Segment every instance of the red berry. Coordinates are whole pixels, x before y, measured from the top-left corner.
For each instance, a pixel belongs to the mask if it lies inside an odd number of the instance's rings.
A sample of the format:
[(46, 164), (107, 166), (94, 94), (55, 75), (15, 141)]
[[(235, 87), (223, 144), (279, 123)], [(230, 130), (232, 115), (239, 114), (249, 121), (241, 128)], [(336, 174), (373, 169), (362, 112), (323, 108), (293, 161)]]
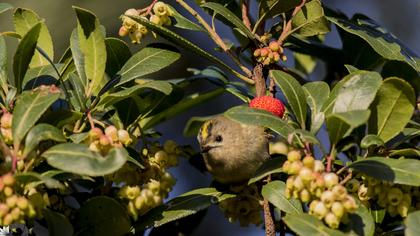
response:
[(281, 118), (282, 118), (285, 110), (284, 104), (278, 99), (268, 96), (260, 96), (262, 97), (257, 97), (252, 100), (251, 101), (249, 105), (250, 107), (264, 110), (268, 111)]

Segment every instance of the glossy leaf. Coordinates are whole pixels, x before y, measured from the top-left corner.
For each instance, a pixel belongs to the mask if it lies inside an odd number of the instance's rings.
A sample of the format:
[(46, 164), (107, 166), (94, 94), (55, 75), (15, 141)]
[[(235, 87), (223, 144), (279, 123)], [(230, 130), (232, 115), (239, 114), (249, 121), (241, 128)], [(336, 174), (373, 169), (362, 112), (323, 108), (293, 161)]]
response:
[(230, 109), (225, 112), (224, 115), (229, 118), (244, 124), (257, 125), (269, 128), (284, 138), (287, 138), (290, 133), (294, 132), (294, 128), (292, 127), (283, 120), (278, 117), (273, 115), (266, 111), (247, 107), (243, 106), (238, 106)]
[(286, 186), (284, 182), (280, 181), (273, 181), (263, 186), (261, 194), (266, 199), (271, 203), (277, 208), (287, 213), (293, 214), (297, 214), (302, 213), (302, 208), (301, 204), (298, 200), (293, 198), (289, 199), (286, 198), (285, 193)]
[(236, 71), (227, 65), (222, 61), (216, 57), (204, 50), (200, 48), (193, 43), (189, 41), (181, 36), (169, 30), (164, 27), (151, 23), (148, 19), (140, 17), (128, 16), (139, 23), (144, 25), (167, 40), (177, 45), (193, 52), (199, 55), (220, 66), (230, 72), (237, 77), (247, 79), (247, 78)]
[(85, 58), (81, 48), (80, 42), (80, 38), (77, 29), (74, 29), (70, 37), (70, 47), (74, 65), (78, 75), (78, 77), (81, 83), (80, 83), (83, 87), (83, 93), (86, 93), (85, 89), (88, 83), (85, 70)]
[(39, 124), (35, 126), (28, 132), (28, 134), (25, 140), (25, 145), (23, 153), (23, 156), (25, 156), (35, 149), (38, 144), (43, 141), (48, 140), (52, 140), (58, 142), (66, 142), (66, 139), (63, 134), (59, 129), (54, 126), (47, 124)]
[(60, 92), (57, 88), (53, 87), (46, 87), (44, 88), (38, 88), (34, 90), (30, 91), (26, 91), (21, 94), (16, 101), (16, 103), (13, 114), (12, 127), (13, 141), (15, 146), (20, 144), (26, 134), (43, 114), (60, 96)]
[(375, 72), (362, 71), (358, 71), (348, 75), (344, 78), (345, 82), (340, 86), (342, 86), (339, 90), (334, 104), (333, 111), (335, 113), (345, 112), (357, 110), (366, 110), (373, 101), (378, 90), (382, 83), (382, 79), (380, 75)]
[[(384, 78), (393, 77), (398, 77), (403, 79), (407, 81), (414, 88), (416, 93), (420, 93), (420, 75), (418, 71), (417, 71), (409, 65), (407, 63), (399, 61), (390, 61), (386, 62), (382, 69), (381, 74)], [(417, 64), (420, 65), (420, 63)]]
[(13, 9), (13, 6), (11, 4), (7, 3), (0, 3), (0, 14), (8, 10)]
[(180, 54), (176, 52), (164, 49), (148, 47), (146, 47), (135, 54), (127, 61), (118, 73), (121, 77), (121, 81), (117, 84), (120, 85), (129, 81), (133, 80), (160, 70), (168, 66), (176, 61), (180, 58)]
[(327, 17), (327, 19), (342, 29), (352, 34), (356, 35), (364, 40), (379, 54), (386, 59), (391, 60), (403, 61), (411, 65), (414, 69), (418, 70), (418, 66), (411, 52), (403, 45), (391, 34), (384, 29), (374, 23), (370, 20), (359, 20), (356, 22), (344, 19), (332, 17)]
[(293, 231), (299, 235), (310, 235), (331, 236), (342, 236), (347, 235), (339, 231), (331, 229), (328, 227), (314, 216), (307, 214), (287, 214), (283, 219), (287, 226)]
[[(29, 81), (32, 86), (35, 86), (40, 84), (35, 82), (40, 82), (40, 80), (44, 79), (49, 80), (47, 79), (52, 79), (56, 80), (58, 79), (58, 75), (53, 66), (49, 64), (50, 65), (41, 66), (33, 68), (28, 69), (22, 82), (22, 86), (25, 88)], [(55, 64), (54, 66), (59, 70), (61, 69), (63, 65), (61, 64)]]
[(393, 183), (409, 185), (414, 186), (420, 186), (420, 172), (418, 171), (420, 168), (420, 160), (412, 159), (397, 159), (378, 157), (368, 157), (367, 159), (363, 159), (352, 163), (349, 167), (357, 171), (377, 179), (393, 182)]
[(106, 73), (111, 77), (115, 75), (123, 66), (131, 56), (131, 53), (129, 48), (127, 44), (123, 41), (117, 38), (106, 38), (105, 41), (107, 57), (106, 66)]
[(300, 125), (302, 129), (305, 129), (305, 125), (307, 109), (305, 95), (304, 91), (298, 81), (288, 74), (282, 71), (273, 70), (270, 71), (270, 75), (275, 81), (278, 86), (286, 98), (291, 109), (293, 113)]
[(0, 35), (0, 83), (1, 89), (2, 87), (5, 92), (6, 90), (4, 89), (8, 87), (7, 64), (8, 64), (7, 50), (6, 43), (4, 37)]
[(32, 172), (27, 171), (29, 172), (24, 172), (16, 174), (16, 180), (20, 183), (25, 185), (29, 187), (35, 187), (42, 184), (46, 186), (47, 188), (56, 189), (64, 189), (65, 187), (64, 185), (57, 180), (51, 177), (39, 174), (40, 173)]
[(420, 156), (420, 151), (419, 149), (411, 148), (407, 148), (403, 149), (397, 149), (391, 150), (389, 156), (393, 157), (394, 156), (395, 156), (400, 157), (398, 156), (407, 157), (415, 157), (419, 158)]
[[(39, 48), (53, 61), (54, 56), (54, 52), (52, 39), (49, 31), (46, 25), (39, 17), (36, 13), (29, 9), (17, 8), (14, 13), (13, 18), (14, 23), (16, 32), (23, 37), (31, 28), (39, 22), (41, 22), (41, 27), (37, 44), (38, 49)], [(30, 66), (31, 68), (41, 66), (49, 65), (49, 62), (40, 52), (36, 51), (31, 61)]]
[(409, 213), (405, 221), (405, 223), (406, 227), (404, 232), (406, 236), (415, 236), (420, 235), (420, 211), (416, 211)]
[(194, 214), (211, 206), (218, 203), (223, 201), (229, 198), (236, 197), (232, 194), (223, 193), (219, 191), (214, 188), (199, 188), (183, 194), (171, 200), (166, 204), (156, 208), (152, 210), (143, 217), (144, 221), (134, 227), (137, 229), (144, 229), (150, 227), (158, 227), (162, 225), (181, 218)]
[(95, 15), (91, 12), (81, 8), (73, 7), (76, 13), (78, 20), (78, 34), (80, 46), (82, 51), (84, 55), (84, 67), (87, 79), (89, 80), (89, 85), (88, 89), (87, 94), (92, 94), (96, 95), (99, 91), (101, 87), (101, 85), (105, 84), (104, 76), (105, 74), (105, 69), (107, 58), (104, 33), (102, 31), (100, 27), (99, 21)]
[(375, 232), (375, 223), (373, 218), (369, 210), (364, 204), (360, 203), (358, 203), (358, 207), (357, 211), (349, 216), (350, 220), (349, 226), (356, 235), (373, 236)]
[(323, 124), (325, 119), (325, 115), (322, 108), (325, 103), (328, 99), (330, 91), (328, 84), (319, 80), (318, 82), (311, 82), (307, 83), (302, 87), (305, 93), (306, 97), (306, 101), (309, 106), (311, 110), (311, 133), (316, 134)]
[(129, 217), (125, 208), (119, 203), (115, 199), (105, 196), (98, 196), (89, 199), (83, 204), (79, 210), (76, 218), (77, 230), (77, 235), (85, 236), (92, 235), (125, 235), (129, 233), (131, 224)]
[(362, 140), (360, 145), (362, 149), (363, 148), (366, 149), (372, 146), (384, 146), (384, 144), (383, 140), (379, 137), (375, 135), (366, 135)]
[(228, 9), (223, 6), (223, 5), (213, 2), (205, 2), (205, 3), (201, 5), (201, 7), (210, 9), (216, 14), (218, 14), (232, 24), (250, 39), (254, 39), (255, 38), (251, 31), (245, 26), (242, 20), (238, 18), (235, 14)]
[(327, 124), (327, 131), (328, 131), (331, 143), (337, 144), (339, 140), (351, 134), (354, 129), (366, 123), (369, 119), (370, 111), (368, 110), (356, 110), (342, 113), (334, 113), (328, 116), (327, 117), (326, 126)]
[(169, 5), (168, 5), (172, 11), (173, 12), (173, 16), (171, 16), (175, 19), (175, 23), (173, 26), (183, 29), (191, 30), (196, 31), (204, 31), (202, 27), (191, 21), (178, 12), (176, 9)]
[(72, 173), (83, 175), (96, 176), (101, 176), (113, 173), (123, 166), (127, 159), (128, 154), (124, 148), (115, 148), (111, 149), (108, 155), (104, 157), (97, 153), (90, 150), (87, 145), (70, 143), (65, 143), (53, 146), (42, 154), (50, 165), (58, 169)]
[(413, 113), (415, 104), (415, 96), (413, 88), (405, 81), (396, 77), (392, 77), (385, 80), (380, 88), (374, 101), (371, 107), (372, 115), (369, 121), (369, 133), (377, 134), (385, 143), (394, 137), (403, 130)]
[(286, 12), (292, 9), (296, 6), (300, 4), (302, 2), (299, 0), (291, 0), (287, 1), (277, 0), (263, 0), (261, 1), (260, 2), (260, 8), (259, 12), (260, 12), (258, 20), (257, 20), (253, 31), (255, 32), (258, 27), (263, 21), (269, 17), (274, 17), (281, 14)]
[(317, 0), (312, 0), (314, 1), (307, 2), (302, 8), (292, 19), (292, 32), (295, 32), (302, 36), (306, 37), (311, 36), (328, 33), (330, 29), (329, 23), (325, 17), (323, 7), (322, 9), (321, 1)]
[(264, 162), (257, 170), (253, 177), (248, 181), (248, 185), (249, 185), (258, 181), (261, 180), (269, 175), (282, 172), (282, 166), (286, 159), (284, 156), (283, 156), (275, 158), (271, 159), (270, 159)]
[(62, 214), (51, 210), (49, 209), (44, 209), (43, 211), (43, 215), (44, 215), (47, 222), (48, 228), (48, 234), (51, 236), (72, 236), (74, 232), (72, 224), (70, 222), (65, 215)]
[(13, 59), (13, 72), (15, 77), (14, 80), (15, 85), (19, 94), (22, 89), (22, 82), (26, 72), (28, 70), (31, 59), (34, 55), (39, 35), (41, 27), (41, 23), (38, 23), (31, 28), (23, 37), (21, 41), (20, 41)]

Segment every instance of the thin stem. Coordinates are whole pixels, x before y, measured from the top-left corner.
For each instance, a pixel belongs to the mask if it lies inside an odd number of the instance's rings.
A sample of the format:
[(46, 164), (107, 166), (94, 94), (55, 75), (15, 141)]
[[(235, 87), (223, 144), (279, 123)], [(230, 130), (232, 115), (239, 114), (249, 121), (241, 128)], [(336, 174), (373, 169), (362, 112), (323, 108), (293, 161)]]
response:
[(228, 54), (231, 58), (241, 69), (248, 77), (252, 77), (252, 72), (245, 66), (241, 63), (239, 59), (228, 47), (215, 30), (213, 30), (211, 26), (199, 15), (197, 11), (196, 11), (185, 2), (186, 1), (180, 0), (176, 0), (176, 2), (189, 12), (192, 16), (196, 18), (201, 25), (205, 28), (208, 33), (210, 37), (222, 50)]
[(343, 185), (346, 183), (350, 180), (352, 179), (352, 172), (348, 172), (350, 173), (338, 184)]
[(266, 91), (266, 83), (265, 79), (263, 75), (263, 68), (262, 64), (257, 64), (254, 68), (253, 73), (253, 77), (252, 77), (255, 82), (256, 97), (260, 97), (265, 95)]
[[(263, 205), (264, 214), (265, 230), (265, 235), (268, 236), (275, 236), (275, 227), (273, 211), (272, 206), (271, 208), (270, 204), (266, 198), (264, 198)], [(271, 176), (269, 175), (266, 180), (267, 182), (267, 183), (271, 181)]]
[(332, 168), (332, 163), (335, 159), (336, 153), (335, 145), (332, 145), (331, 150), (327, 157), (326, 170), (326, 172), (331, 172)]
[(291, 31), (292, 25), (292, 20), (295, 15), (299, 12), (306, 2), (306, 0), (302, 0), (301, 4), (300, 4), (297, 6), (295, 8), (291, 16), (291, 17), (284, 28), (280, 36), (278, 41), (282, 44), (289, 34), (290, 29)]

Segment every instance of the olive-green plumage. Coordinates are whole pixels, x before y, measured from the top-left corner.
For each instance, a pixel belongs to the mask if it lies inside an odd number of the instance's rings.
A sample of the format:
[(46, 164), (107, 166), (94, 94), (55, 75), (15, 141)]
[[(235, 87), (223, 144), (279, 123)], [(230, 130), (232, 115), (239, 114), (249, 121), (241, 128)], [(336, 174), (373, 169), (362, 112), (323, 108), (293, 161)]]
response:
[(204, 123), (200, 130), (198, 138), (207, 169), (213, 176), (216, 181), (226, 184), (237, 183), (243, 182), (251, 178), (260, 165), (269, 158), (268, 149), (268, 141), (267, 136), (263, 127), (242, 124), (231, 120), (223, 116), (219, 116)]

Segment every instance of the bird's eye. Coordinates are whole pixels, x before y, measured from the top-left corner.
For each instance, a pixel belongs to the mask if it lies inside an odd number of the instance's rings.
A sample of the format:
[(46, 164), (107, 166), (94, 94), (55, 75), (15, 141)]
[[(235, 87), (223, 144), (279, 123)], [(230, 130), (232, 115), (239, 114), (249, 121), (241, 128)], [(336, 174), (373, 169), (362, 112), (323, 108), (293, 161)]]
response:
[(217, 142), (221, 142), (223, 140), (222, 136), (218, 135), (215, 137), (215, 141)]

